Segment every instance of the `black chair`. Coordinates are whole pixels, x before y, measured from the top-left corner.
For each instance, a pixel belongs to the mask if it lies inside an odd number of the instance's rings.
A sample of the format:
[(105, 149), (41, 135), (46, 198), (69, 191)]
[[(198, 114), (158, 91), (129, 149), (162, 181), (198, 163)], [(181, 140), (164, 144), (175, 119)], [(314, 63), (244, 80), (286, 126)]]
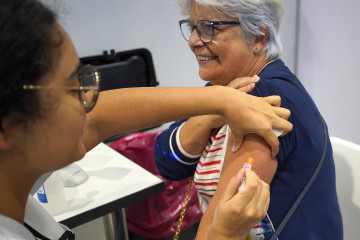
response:
[[(80, 62), (84, 65), (91, 65), (96, 66), (100, 74), (101, 82), (100, 87), (100, 91), (122, 88), (141, 87), (153, 87), (159, 84), (156, 79), (154, 67), (150, 51), (144, 48), (140, 48), (126, 51), (116, 52), (114, 51), (116, 50), (104, 51), (102, 55), (98, 55), (83, 57), (80, 58)], [(103, 142), (107, 143), (111, 142), (126, 135), (128, 133), (114, 136), (107, 139)], [(147, 128), (141, 131), (149, 130)]]
[(137, 49), (119, 52), (115, 52), (114, 50), (110, 50), (110, 52), (104, 51), (102, 55), (89, 56), (80, 58), (81, 63), (84, 65), (93, 65), (97, 67), (100, 73), (101, 80), (100, 91), (120, 88), (139, 87), (152, 87), (158, 85), (155, 74), (155, 71), (150, 51), (144, 48), (140, 49)]

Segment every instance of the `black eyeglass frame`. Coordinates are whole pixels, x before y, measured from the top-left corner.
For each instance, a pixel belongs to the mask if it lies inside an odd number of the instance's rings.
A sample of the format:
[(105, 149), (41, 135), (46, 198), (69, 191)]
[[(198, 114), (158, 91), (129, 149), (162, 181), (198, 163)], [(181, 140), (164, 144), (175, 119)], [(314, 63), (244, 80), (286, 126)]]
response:
[[(203, 19), (198, 21), (195, 25), (188, 20), (186, 19), (179, 21), (179, 24), (182, 35), (186, 41), (188, 41), (190, 40), (186, 38), (183, 32), (181, 25), (185, 23), (189, 23), (191, 27), (191, 33), (192, 33), (195, 29), (201, 41), (205, 43), (209, 43), (212, 41), (213, 41), (215, 34), (215, 26), (218, 25), (225, 25), (240, 24), (240, 22), (238, 21), (214, 21)], [(201, 36), (201, 34), (198, 29), (198, 27), (197, 27), (199, 22), (209, 22), (212, 27), (212, 35), (210, 40), (208, 41), (204, 41)], [(189, 35), (191, 36), (191, 34)]]
[[(79, 72), (79, 81), (80, 85), (79, 87), (71, 86), (54, 86), (32, 85), (23, 85), (22, 88), (24, 90), (33, 90), (54, 89), (58, 89), (70, 91), (78, 91), (79, 95), (79, 99), (84, 108), (87, 113), (91, 111), (94, 107), (97, 101), (99, 93), (100, 85), (100, 75), (96, 67), (92, 66), (84, 66)], [(90, 72), (89, 71), (95, 75), (95, 85), (93, 86), (82, 86), (84, 75)], [(84, 95), (88, 91), (94, 91), (94, 94), (92, 99), (90, 105), (86, 105), (86, 101), (84, 101), (83, 93)]]

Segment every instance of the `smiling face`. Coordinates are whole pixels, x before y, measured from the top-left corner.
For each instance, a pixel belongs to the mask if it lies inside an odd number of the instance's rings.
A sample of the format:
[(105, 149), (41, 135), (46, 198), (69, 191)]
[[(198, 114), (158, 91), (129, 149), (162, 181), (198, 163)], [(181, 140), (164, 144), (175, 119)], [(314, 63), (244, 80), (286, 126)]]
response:
[[(255, 49), (255, 43), (252, 47), (245, 41), (241, 35), (241, 30), (240, 25), (219, 25), (215, 27), (215, 35), (213, 41), (209, 43), (203, 43), (200, 39), (196, 31), (193, 31), (188, 43), (191, 49), (197, 58), (199, 65), (199, 74), (202, 79), (210, 82), (214, 85), (226, 85), (237, 77), (252, 76), (258, 73), (256, 72), (262, 68), (258, 66), (265, 63), (260, 64), (261, 56)], [(200, 20), (203, 19), (214, 21), (237, 21), (238, 19), (228, 17), (211, 7), (198, 5), (193, 0), (192, 3), (189, 17), (189, 21), (195, 24)]]

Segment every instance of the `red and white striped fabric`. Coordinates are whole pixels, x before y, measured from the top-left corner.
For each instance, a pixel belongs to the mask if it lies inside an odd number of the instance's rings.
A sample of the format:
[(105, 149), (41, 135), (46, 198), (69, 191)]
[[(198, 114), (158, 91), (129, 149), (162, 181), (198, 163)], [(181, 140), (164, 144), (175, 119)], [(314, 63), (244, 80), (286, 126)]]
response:
[(201, 156), (199, 161), (195, 172), (194, 179), (195, 186), (198, 192), (200, 202), (203, 212), (205, 211), (215, 192), (218, 184), (225, 155), (229, 130), (228, 125), (224, 125), (212, 134), (207, 145), (204, 150)]

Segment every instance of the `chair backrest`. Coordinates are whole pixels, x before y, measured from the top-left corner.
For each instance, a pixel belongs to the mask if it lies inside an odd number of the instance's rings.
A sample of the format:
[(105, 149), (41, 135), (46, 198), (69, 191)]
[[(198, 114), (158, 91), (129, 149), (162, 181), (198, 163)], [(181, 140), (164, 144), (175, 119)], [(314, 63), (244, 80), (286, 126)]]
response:
[(330, 137), (332, 145), (336, 172), (336, 187), (338, 195), (340, 207), (342, 215), (344, 228), (344, 240), (359, 239), (360, 215), (360, 145), (335, 137)]
[[(115, 50), (103, 51), (103, 55), (97, 55), (82, 57), (79, 59), (83, 65), (92, 65), (96, 66), (100, 74), (101, 81), (100, 84), (100, 91), (123, 88), (140, 87), (154, 87), (159, 84), (156, 78), (152, 56), (149, 50), (145, 48), (137, 48), (139, 49), (126, 50), (128, 51), (115, 52)], [(109, 143), (126, 135), (127, 133), (115, 135), (103, 141)]]
[(101, 65), (97, 67), (101, 78), (100, 91), (122, 88), (139, 87), (148, 87), (147, 80), (145, 73), (146, 71), (146, 66), (144, 60), (138, 56), (134, 56), (124, 61)]
[(116, 52), (112, 49), (110, 52), (104, 51), (102, 55), (89, 56), (80, 58), (81, 63), (84, 65), (88, 65), (88, 64), (96, 66), (99, 70), (101, 79), (100, 90), (107, 90), (120, 88), (139, 87), (149, 87), (158, 85), (155, 74), (155, 71), (152, 58), (150, 51), (144, 48), (135, 49), (126, 51)]

